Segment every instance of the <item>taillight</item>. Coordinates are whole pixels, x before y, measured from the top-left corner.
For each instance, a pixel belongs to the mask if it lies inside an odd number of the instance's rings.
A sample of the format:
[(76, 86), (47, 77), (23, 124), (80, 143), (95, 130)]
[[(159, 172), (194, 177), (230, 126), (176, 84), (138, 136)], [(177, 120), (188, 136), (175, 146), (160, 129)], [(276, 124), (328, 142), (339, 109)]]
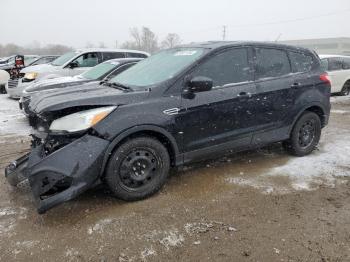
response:
[(328, 74), (326, 73), (320, 75), (320, 80), (325, 83), (331, 85), (331, 80)]

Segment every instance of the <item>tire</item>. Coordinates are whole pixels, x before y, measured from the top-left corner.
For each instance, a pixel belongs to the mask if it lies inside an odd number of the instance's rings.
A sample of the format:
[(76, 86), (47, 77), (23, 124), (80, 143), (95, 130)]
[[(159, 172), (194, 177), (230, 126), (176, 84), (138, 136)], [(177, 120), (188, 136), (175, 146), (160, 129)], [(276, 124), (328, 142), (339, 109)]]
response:
[(340, 93), (338, 93), (342, 96), (348, 96), (350, 93), (350, 84), (348, 81), (343, 87)]
[(146, 198), (158, 192), (165, 183), (169, 175), (170, 163), (170, 158), (167, 150), (162, 143), (155, 139), (150, 137), (139, 137), (127, 141), (117, 148), (112, 154), (106, 169), (106, 174), (104, 180), (115, 197), (119, 198), (126, 201), (134, 201)]
[(321, 121), (319, 116), (315, 113), (307, 111), (307, 112), (303, 113), (301, 117), (297, 121), (294, 126), (291, 133), (290, 139), (284, 142), (283, 141), (283, 145), (286, 150), (293, 155), (298, 156), (304, 156), (309, 154), (314, 151), (318, 144), (320, 139), (321, 133)]
[(0, 85), (0, 94), (6, 94), (7, 93), (5, 87), (5, 85)]

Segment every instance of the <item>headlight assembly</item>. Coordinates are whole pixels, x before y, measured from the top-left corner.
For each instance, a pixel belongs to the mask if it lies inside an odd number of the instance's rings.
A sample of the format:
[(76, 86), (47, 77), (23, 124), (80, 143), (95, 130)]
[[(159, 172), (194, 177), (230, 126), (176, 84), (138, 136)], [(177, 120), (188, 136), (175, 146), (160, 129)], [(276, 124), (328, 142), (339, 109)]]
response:
[(30, 80), (35, 80), (37, 78), (38, 74), (39, 73), (33, 72), (29, 72), (31, 73), (25, 73), (24, 78)]
[(75, 132), (85, 130), (95, 125), (102, 120), (114, 110), (118, 107), (114, 106), (110, 106), (108, 107), (104, 107), (88, 110), (83, 111), (71, 114), (55, 120), (51, 123), (50, 128), (51, 131), (60, 131)]

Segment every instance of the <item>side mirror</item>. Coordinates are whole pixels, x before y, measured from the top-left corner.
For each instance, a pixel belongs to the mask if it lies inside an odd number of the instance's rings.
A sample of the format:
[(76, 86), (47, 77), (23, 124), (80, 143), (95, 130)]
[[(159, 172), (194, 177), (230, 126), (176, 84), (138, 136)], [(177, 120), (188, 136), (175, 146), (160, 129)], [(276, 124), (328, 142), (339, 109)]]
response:
[(79, 67), (79, 65), (77, 61), (72, 61), (74, 62), (69, 63), (68, 67), (71, 69)]
[(196, 76), (189, 81), (187, 85), (188, 87), (188, 91), (193, 93), (200, 92), (210, 91), (212, 89), (213, 85), (213, 80), (207, 77), (200, 76)]

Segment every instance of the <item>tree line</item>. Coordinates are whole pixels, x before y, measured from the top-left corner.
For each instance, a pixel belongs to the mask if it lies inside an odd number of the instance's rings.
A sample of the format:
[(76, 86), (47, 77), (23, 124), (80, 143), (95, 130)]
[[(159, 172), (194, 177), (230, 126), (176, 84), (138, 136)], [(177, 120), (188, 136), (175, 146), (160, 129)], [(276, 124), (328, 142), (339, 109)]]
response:
[[(179, 35), (175, 33), (170, 33), (162, 40), (160, 42), (158, 37), (150, 28), (146, 27), (136, 28), (130, 28), (130, 39), (118, 46), (117, 40), (114, 47), (128, 49), (132, 49), (149, 52), (151, 54), (163, 49), (171, 48), (180, 44), (182, 41)], [(4, 57), (9, 56), (15, 54), (26, 54), (49, 55), (60, 55), (70, 51), (74, 49), (74, 48), (64, 45), (54, 44), (50, 44), (45, 46), (41, 46), (39, 42), (34, 42), (32, 46), (26, 47), (20, 46), (12, 43), (3, 45), (0, 44), (0, 57)], [(106, 47), (103, 42), (99, 42), (97, 46), (88, 42), (85, 47), (88, 48), (97, 47), (104, 48)]]

